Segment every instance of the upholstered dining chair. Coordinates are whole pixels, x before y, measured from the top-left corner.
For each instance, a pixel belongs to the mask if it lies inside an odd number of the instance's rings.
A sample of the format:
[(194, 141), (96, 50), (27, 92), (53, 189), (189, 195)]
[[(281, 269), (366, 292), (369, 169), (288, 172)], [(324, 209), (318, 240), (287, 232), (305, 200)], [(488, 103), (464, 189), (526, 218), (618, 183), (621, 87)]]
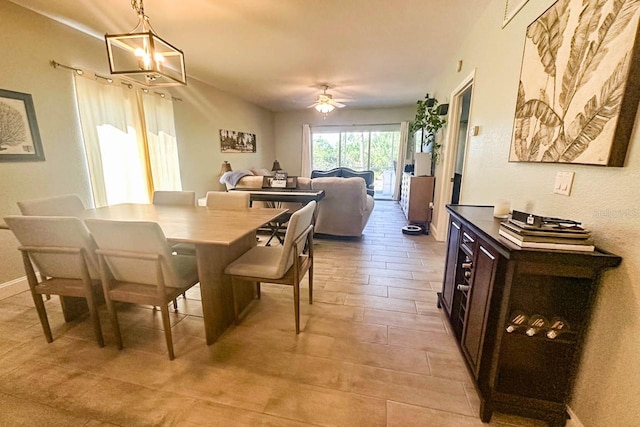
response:
[(55, 196), (51, 197), (34, 199), (25, 201), (21, 201), (17, 203), (20, 210), (23, 215), (58, 216), (76, 216), (86, 208), (77, 194), (69, 194), (67, 195)]
[[(153, 192), (152, 204), (157, 205), (182, 206), (195, 206), (196, 200), (196, 193), (193, 191), (162, 191), (158, 190)], [(177, 243), (172, 245), (172, 251), (181, 255), (195, 255), (195, 247), (193, 244), (185, 243)], [(174, 310), (177, 306), (174, 302)]]
[[(25, 270), (30, 290), (47, 342), (52, 342), (53, 338), (42, 296), (49, 294), (73, 297), (81, 297), (86, 299), (97, 342), (102, 347), (104, 343), (96, 302), (97, 296), (101, 294), (98, 265), (95, 253), (96, 247), (88, 229), (80, 219), (73, 217), (49, 216), (8, 216), (3, 219), (19, 240)], [(40, 280), (36, 275), (34, 265), (40, 273)]]
[[(299, 299), (299, 283), (308, 271), (309, 291), (309, 304), (312, 304), (313, 288), (313, 227), (312, 223), (316, 202), (312, 201), (291, 216), (284, 240), (284, 244), (280, 247), (255, 246), (226, 267), (225, 273), (231, 276), (232, 288), (242, 282), (257, 282), (257, 295), (260, 299), (260, 283), (263, 282), (289, 285), (293, 286), (296, 335), (300, 332)], [(238, 322), (239, 312), (237, 298), (234, 298), (234, 314), (236, 322)]]
[(196, 193), (193, 191), (162, 191), (158, 190), (153, 192), (153, 199), (152, 203), (155, 205), (180, 205), (184, 206), (186, 205), (195, 206), (196, 200)]
[(174, 354), (169, 313), (167, 305), (179, 295), (185, 292), (199, 281), (195, 256), (173, 255), (164, 233), (156, 222), (136, 221), (118, 221), (94, 219), (86, 219), (86, 223), (98, 247), (97, 252), (106, 303), (119, 349), (123, 348), (123, 344), (114, 301), (160, 306), (166, 342), (170, 359), (174, 360)]
[(249, 208), (250, 204), (250, 195), (248, 192), (236, 191), (227, 192), (213, 191), (209, 191), (206, 195), (206, 208), (213, 209), (228, 210)]

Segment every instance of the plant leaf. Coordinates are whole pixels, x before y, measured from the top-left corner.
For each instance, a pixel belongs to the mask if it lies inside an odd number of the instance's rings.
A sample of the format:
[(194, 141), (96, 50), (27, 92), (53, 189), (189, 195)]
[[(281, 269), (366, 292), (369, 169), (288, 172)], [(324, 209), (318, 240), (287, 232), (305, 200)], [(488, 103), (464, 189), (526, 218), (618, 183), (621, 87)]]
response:
[(526, 102), (523, 107), (522, 113), (524, 117), (530, 117), (535, 116), (544, 126), (559, 127), (562, 122), (561, 118), (557, 114), (547, 103), (537, 99), (531, 99)]
[(640, 4), (639, 0), (615, 0), (613, 3), (613, 11), (606, 15), (598, 31), (598, 39), (591, 43), (584, 62), (585, 63), (584, 72), (579, 81), (579, 85), (586, 83), (598, 68), (603, 58), (609, 50), (607, 46), (618, 36), (624, 31), (629, 24), (636, 13)]
[(583, 9), (579, 16), (578, 24), (575, 29), (572, 39), (570, 52), (562, 82), (562, 90), (559, 99), (560, 106), (565, 110), (578, 88), (585, 54), (589, 48), (590, 44), (589, 39), (590, 34), (595, 33), (597, 30), (603, 6), (608, 0), (583, 1)]
[[(524, 91), (521, 86), (519, 92), (514, 135), (514, 150), (518, 159), (524, 161), (537, 160), (539, 153), (540, 147), (549, 145), (551, 140), (562, 123), (561, 119), (547, 103), (540, 100), (534, 99), (524, 102), (520, 102), (524, 97)], [(536, 125), (539, 127), (531, 139), (529, 144), (527, 140), (532, 125)]]
[(537, 20), (527, 28), (526, 36), (531, 39), (532, 43), (537, 47), (538, 54), (547, 74), (551, 76), (555, 77), (556, 73), (556, 65), (557, 53), (563, 41), (562, 37), (566, 27), (568, 19), (568, 15), (566, 12), (569, 2), (567, 0), (563, 0), (556, 3), (544, 16)]
[(609, 120), (616, 116), (620, 110), (628, 69), (627, 54), (620, 61), (611, 75), (605, 82), (602, 87), (600, 93), (600, 103), (594, 102), (595, 96), (590, 99), (585, 106), (583, 116), (580, 120), (583, 125), (576, 137), (572, 139), (561, 152), (557, 160), (572, 162), (587, 149), (591, 142), (598, 137)]

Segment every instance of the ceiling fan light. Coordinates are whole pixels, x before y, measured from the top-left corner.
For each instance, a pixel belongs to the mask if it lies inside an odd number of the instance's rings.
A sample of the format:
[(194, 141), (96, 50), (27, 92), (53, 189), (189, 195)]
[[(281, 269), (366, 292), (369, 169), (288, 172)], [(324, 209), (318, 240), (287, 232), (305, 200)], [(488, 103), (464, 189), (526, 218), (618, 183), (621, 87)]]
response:
[(335, 107), (332, 105), (328, 103), (318, 103), (315, 107), (316, 110), (321, 113), (326, 114), (334, 110)]

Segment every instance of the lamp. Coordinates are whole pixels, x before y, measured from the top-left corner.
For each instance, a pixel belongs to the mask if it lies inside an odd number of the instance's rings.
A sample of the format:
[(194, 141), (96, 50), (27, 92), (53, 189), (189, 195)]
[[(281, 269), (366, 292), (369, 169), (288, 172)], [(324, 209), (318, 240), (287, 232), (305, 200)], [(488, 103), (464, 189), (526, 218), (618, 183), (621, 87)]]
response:
[(221, 167), (218, 175), (221, 176), (226, 172), (228, 172), (232, 171), (232, 169), (230, 164), (228, 161), (224, 161), (221, 165)]
[(128, 78), (148, 86), (168, 86), (180, 84), (186, 85), (186, 77), (184, 57), (183, 52), (161, 38), (157, 35), (151, 26), (148, 16), (144, 12), (143, 0), (131, 0), (132, 9), (137, 13), (139, 22), (131, 32), (126, 34), (105, 34), (105, 38), (110, 69), (112, 74), (123, 74)]
[(281, 166), (278, 160), (275, 160), (272, 166), (272, 172), (278, 171), (282, 170)]

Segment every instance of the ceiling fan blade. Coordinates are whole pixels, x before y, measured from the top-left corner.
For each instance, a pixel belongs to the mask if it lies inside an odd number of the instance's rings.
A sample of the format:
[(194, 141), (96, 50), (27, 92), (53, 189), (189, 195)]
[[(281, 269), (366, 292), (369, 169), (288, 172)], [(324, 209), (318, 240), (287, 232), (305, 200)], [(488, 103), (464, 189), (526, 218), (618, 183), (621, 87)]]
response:
[(312, 108), (316, 106), (317, 104), (318, 106), (318, 102), (314, 102), (314, 103), (306, 107), (307, 108)]
[(332, 102), (332, 106), (333, 105), (338, 108), (344, 108), (346, 105), (339, 102), (334, 102), (336, 101)]

